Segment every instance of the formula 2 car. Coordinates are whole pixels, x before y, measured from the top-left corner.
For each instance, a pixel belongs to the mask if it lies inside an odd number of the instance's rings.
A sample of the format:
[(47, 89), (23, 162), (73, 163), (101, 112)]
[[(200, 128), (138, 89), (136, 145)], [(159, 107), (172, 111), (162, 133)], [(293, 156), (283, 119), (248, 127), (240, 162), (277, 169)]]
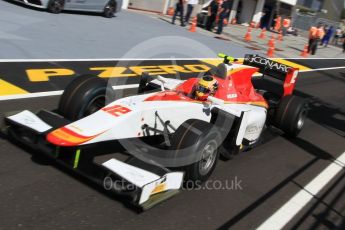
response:
[[(267, 126), (274, 126), (293, 138), (301, 131), (307, 114), (306, 103), (303, 99), (292, 95), (298, 75), (298, 70), (283, 64), (255, 55), (246, 55), (242, 65), (233, 58), (220, 53), (225, 62), (211, 69), (200, 77), (183, 80), (152, 76), (142, 73), (137, 94), (114, 100), (114, 92), (104, 79), (89, 75), (84, 75), (75, 79), (68, 85), (60, 99), (58, 108), (53, 111), (42, 110), (34, 113), (27, 110), (7, 116), (5, 120), (6, 126), (2, 129), (9, 139), (33, 149), (36, 154), (44, 153), (58, 163), (119, 194), (127, 195), (135, 205), (147, 209), (179, 192), (184, 181), (205, 181), (212, 174), (220, 153), (224, 159), (228, 159), (242, 151), (255, 146)], [(275, 79), (283, 84), (277, 92), (266, 91), (265, 84), (253, 87), (252, 76), (257, 72), (263, 73), (263, 78)], [(120, 157), (115, 154), (120, 148), (123, 153)]]

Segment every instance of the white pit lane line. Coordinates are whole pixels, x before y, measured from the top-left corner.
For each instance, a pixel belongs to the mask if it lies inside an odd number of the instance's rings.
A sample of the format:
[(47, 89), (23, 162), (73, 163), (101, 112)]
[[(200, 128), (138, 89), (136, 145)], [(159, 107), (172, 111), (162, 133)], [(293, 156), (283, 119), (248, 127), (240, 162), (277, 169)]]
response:
[[(35, 93), (23, 94), (0, 96), (0, 101), (10, 100), (19, 99), (33, 98), (51, 96), (55, 96), (60, 95), (63, 93), (63, 89), (59, 91), (39, 92)], [(304, 70), (298, 71), (302, 73), (305, 72), (313, 72), (330, 70), (341, 69), (345, 69), (345, 65), (341, 67), (336, 67), (322, 68), (316, 69)], [(117, 90), (124, 89), (136, 88), (140, 85), (136, 84), (131, 84), (129, 85), (123, 85), (113, 86), (113, 89)], [(88, 60), (90, 59), (80, 59), (76, 61), (83, 61)], [(254, 77), (262, 76), (260, 75), (262, 74), (260, 74), (254, 75)], [(176, 59), (179, 60), (190, 60), (188, 59)], [(172, 60), (170, 59), (159, 59), (162, 60)], [(60, 59), (65, 61), (70, 59)], [(37, 60), (33, 59), (36, 61), (43, 61), (41, 60)], [(0, 60), (0, 62), (4, 62), (4, 60)], [(108, 60), (106, 59), (99, 59), (102, 60)], [(211, 58), (207, 60), (211, 60), (213, 58)], [(114, 59), (109, 59), (112, 60), (116, 60)], [(134, 60), (132, 59), (127, 59), (130, 60)], [(140, 60), (142, 59), (137, 59)], [(154, 60), (156, 59), (151, 59)], [(11, 60), (6, 60), (9, 61)], [(23, 61), (25, 60), (20, 60)]]
[(340, 172), (345, 169), (345, 151), (316, 177), (310, 182), (301, 190), (296, 194), (280, 208), (271, 216), (256, 229), (261, 230), (281, 229), (301, 211), (327, 184)]
[(305, 72), (310, 72), (323, 71), (332, 70), (341, 69), (345, 69), (345, 66), (341, 66), (339, 67), (334, 67), (324, 68), (314, 69), (304, 70), (298, 71), (302, 73)]
[[(19, 99), (35, 98), (40, 97), (53, 96), (57, 96), (62, 95), (63, 91), (64, 90), (60, 90), (58, 91), (40, 92), (35, 93), (23, 94), (12, 95), (4, 96), (0, 96), (0, 101), (10, 100)], [(112, 88), (115, 90), (126, 89), (135, 88), (139, 87), (139, 84), (129, 84), (127, 85), (123, 85), (113, 86)]]

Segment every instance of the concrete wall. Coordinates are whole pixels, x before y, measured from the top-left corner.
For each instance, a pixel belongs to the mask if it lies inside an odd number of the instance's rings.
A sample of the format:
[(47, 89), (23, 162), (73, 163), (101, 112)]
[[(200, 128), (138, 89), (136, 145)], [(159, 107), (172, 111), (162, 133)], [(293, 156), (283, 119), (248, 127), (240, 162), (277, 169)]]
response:
[(122, 3), (122, 9), (127, 9), (128, 8), (129, 0), (123, 0)]
[[(134, 8), (143, 10), (154, 11), (162, 13), (166, 13), (167, 9), (170, 7), (175, 7), (176, 4), (178, 0), (126, 0), (130, 2), (129, 3), (128, 7), (130, 8)], [(195, 6), (191, 16), (192, 17), (196, 16), (202, 10), (202, 6), (203, 5), (199, 4)], [(184, 12), (186, 15), (187, 6), (185, 6), (185, 10)], [(211, 0), (207, 0), (204, 2), (208, 2)], [(198, 2), (202, 3), (202, 0)]]
[(252, 20), (255, 10), (257, 1), (255, 0), (242, 0), (242, 7), (241, 14), (239, 16), (239, 22), (242, 23), (250, 23)]
[(253, 21), (256, 23), (259, 23), (261, 19), (265, 2), (265, 0), (257, 0), (257, 4), (256, 5), (254, 14), (252, 20)]
[(151, 11), (154, 11), (162, 13), (164, 11), (164, 7), (166, 3), (167, 0), (148, 0), (150, 1), (144, 0), (129, 0), (129, 4), (128, 7), (131, 8), (131, 7), (134, 8)]
[(324, 1), (322, 8), (323, 9), (327, 10), (327, 13), (323, 13), (321, 12), (319, 13), (319, 17), (320, 17), (334, 21), (340, 21), (341, 19), (342, 10), (344, 9), (344, 0), (337, 0), (327, 1), (328, 0)]
[(341, 25), (340, 24), (338, 21), (335, 21), (323, 18), (318, 15), (314, 16), (308, 15), (303, 15), (295, 13), (294, 12), (292, 21), (293, 27), (299, 28), (298, 29), (307, 31), (309, 30), (311, 26), (318, 25), (316, 24), (321, 23), (325, 25), (337, 27)]
[[(326, 25), (332, 25), (336, 27), (340, 26), (340, 23), (339, 23), (341, 11), (344, 7), (344, 0), (325, 0), (321, 8), (328, 11), (327, 12), (327, 13), (320, 12), (316, 12), (316, 14), (312, 15), (308, 15), (297, 13), (295, 10), (293, 13), (293, 26), (299, 29), (303, 30), (308, 31), (311, 26), (316, 25), (319, 23), (322, 23)], [(300, 3), (304, 3), (301, 1), (298, 2), (299, 5), (294, 8), (299, 8), (299, 6), (305, 6)]]

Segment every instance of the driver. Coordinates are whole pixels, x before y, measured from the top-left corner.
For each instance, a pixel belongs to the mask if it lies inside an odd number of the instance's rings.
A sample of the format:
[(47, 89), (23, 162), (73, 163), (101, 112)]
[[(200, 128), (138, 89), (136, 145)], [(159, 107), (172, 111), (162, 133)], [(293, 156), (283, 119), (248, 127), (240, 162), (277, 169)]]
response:
[(203, 101), (207, 100), (208, 96), (213, 96), (218, 88), (218, 81), (213, 77), (209, 75), (206, 75), (199, 79), (199, 80), (195, 86), (194, 89), (193, 97), (197, 100), (199, 100)]

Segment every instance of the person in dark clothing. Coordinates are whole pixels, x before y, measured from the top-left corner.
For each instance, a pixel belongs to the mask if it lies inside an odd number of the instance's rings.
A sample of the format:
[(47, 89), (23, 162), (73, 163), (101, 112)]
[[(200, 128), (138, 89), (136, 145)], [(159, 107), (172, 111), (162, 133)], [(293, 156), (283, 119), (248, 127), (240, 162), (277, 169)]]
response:
[(227, 16), (230, 10), (230, 1), (228, 0), (224, 0), (220, 8), (219, 12), (219, 16), (218, 25), (217, 34), (221, 34), (223, 30), (224, 23), (224, 19), (228, 17)]
[(175, 10), (172, 20), (172, 24), (175, 24), (175, 21), (178, 14), (180, 17), (181, 22), (181, 26), (185, 26), (184, 19), (184, 6), (185, 0), (179, 0), (176, 4)]
[(217, 16), (218, 10), (219, 5), (217, 0), (213, 0), (210, 4), (208, 8), (208, 18), (206, 26), (206, 30), (207, 30), (211, 31), (213, 28), (213, 26)]
[(323, 46), (327, 47), (331, 38), (332, 38), (335, 31), (333, 26), (329, 26), (331, 27), (327, 29), (325, 29), (325, 33), (326, 33), (322, 40), (321, 45), (325, 45)]
[(343, 42), (343, 53), (345, 53), (345, 31), (342, 36)]
[(262, 29), (266, 28), (267, 30), (267, 27), (266, 22), (267, 18), (266, 11), (263, 11), (260, 19), (260, 24), (259, 24), (261, 29)]

